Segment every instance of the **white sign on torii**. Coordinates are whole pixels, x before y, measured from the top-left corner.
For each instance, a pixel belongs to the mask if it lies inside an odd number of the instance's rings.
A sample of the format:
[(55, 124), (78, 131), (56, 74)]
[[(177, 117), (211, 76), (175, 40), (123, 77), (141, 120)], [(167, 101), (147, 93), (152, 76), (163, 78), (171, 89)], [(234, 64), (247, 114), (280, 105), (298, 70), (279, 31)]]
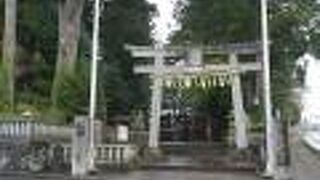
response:
[[(161, 112), (163, 83), (166, 79), (174, 77), (183, 77), (199, 75), (224, 76), (227, 74), (230, 78), (230, 83), (232, 87), (232, 96), (235, 124), (235, 143), (240, 150), (248, 147), (247, 128), (248, 119), (243, 106), (243, 100), (241, 86), (240, 74), (250, 71), (262, 71), (262, 64), (259, 62), (238, 63), (238, 55), (260, 55), (260, 43), (249, 43), (247, 44), (231, 44), (223, 46), (188, 47), (164, 47), (158, 46), (154, 47), (146, 46), (126, 46), (126, 49), (130, 51), (133, 57), (138, 58), (150, 58), (154, 59), (154, 65), (142, 65), (134, 67), (134, 72), (138, 74), (144, 74), (149, 75), (152, 79), (152, 83), (151, 116), (149, 122), (149, 148), (158, 148), (159, 142), (160, 124)], [(204, 64), (203, 59), (204, 55), (228, 55), (229, 60), (229, 64)], [(175, 58), (183, 56), (186, 52), (190, 61), (188, 65), (166, 65), (164, 61), (168, 58)]]

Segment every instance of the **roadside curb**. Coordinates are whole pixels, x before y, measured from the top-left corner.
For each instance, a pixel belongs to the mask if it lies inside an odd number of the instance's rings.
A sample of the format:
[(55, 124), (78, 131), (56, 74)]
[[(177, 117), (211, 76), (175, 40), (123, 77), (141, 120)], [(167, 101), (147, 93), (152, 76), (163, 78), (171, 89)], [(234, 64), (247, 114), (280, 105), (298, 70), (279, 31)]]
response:
[(225, 167), (209, 167), (185, 166), (171, 166), (153, 165), (145, 165), (147, 166), (142, 166), (141, 170), (145, 170), (146, 171), (150, 170), (155, 171), (186, 171), (205, 172), (224, 172), (229, 173), (227, 172), (243, 173), (247, 173), (251, 174), (252, 173), (256, 173), (256, 170), (253, 168), (247, 167), (249, 168), (243, 167), (244, 168)]
[[(54, 179), (55, 180), (100, 180), (105, 179), (108, 175), (107, 171), (106, 173), (99, 173), (94, 175), (90, 175), (82, 177), (76, 177), (69, 175), (71, 174), (55, 173), (37, 173), (21, 172), (15, 171), (17, 172), (0, 172), (0, 180), (2, 178), (1, 177), (26, 178), (37, 180), (37, 179), (46, 180), (46, 179), (50, 180)], [(196, 167), (191, 168), (171, 167), (170, 168), (166, 167), (143, 167), (137, 171), (166, 171), (170, 172), (175, 171), (179, 172), (180, 171), (184, 171), (205, 172), (221, 172), (226, 173), (231, 172), (239, 174), (255, 174), (255, 170), (254, 172), (251, 168), (246, 169), (246, 168), (241, 169), (223, 168), (222, 169), (216, 168), (205, 168), (207, 169), (201, 168), (194, 168)]]
[(97, 175), (81, 177), (76, 177), (69, 175), (71, 174), (55, 173), (42, 173), (36, 174), (38, 173), (20, 172), (0, 172), (0, 177), (20, 177), (36, 179), (43, 179), (68, 180), (79, 180), (83, 179), (88, 180), (93, 180), (102, 179), (103, 175)]

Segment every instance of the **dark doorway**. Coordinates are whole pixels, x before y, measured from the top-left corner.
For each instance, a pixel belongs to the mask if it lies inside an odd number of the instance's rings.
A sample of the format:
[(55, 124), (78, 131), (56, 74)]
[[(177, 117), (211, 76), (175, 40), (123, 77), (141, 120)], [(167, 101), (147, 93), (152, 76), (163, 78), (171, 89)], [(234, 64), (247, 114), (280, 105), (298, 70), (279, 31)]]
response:
[(232, 107), (231, 102), (231, 88), (229, 87), (215, 87), (206, 89), (198, 88), (176, 91), (166, 91), (167, 94), (166, 99), (167, 104), (164, 106), (163, 115), (161, 119), (161, 127), (160, 140), (163, 142), (222, 142), (226, 140), (229, 133), (230, 115)]

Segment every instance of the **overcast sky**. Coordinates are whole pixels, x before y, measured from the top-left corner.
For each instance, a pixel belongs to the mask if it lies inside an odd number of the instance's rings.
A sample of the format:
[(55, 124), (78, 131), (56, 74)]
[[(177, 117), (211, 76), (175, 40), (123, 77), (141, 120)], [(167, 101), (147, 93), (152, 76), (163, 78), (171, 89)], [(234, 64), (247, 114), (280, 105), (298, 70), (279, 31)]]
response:
[(159, 17), (156, 17), (154, 20), (156, 24), (156, 28), (154, 32), (155, 39), (159, 41), (164, 43), (167, 42), (167, 37), (168, 39), (169, 34), (172, 30), (177, 29), (177, 24), (174, 19), (173, 17), (174, 7), (174, 2), (175, 4), (176, 0), (147, 0), (150, 2), (156, 4), (159, 12)]

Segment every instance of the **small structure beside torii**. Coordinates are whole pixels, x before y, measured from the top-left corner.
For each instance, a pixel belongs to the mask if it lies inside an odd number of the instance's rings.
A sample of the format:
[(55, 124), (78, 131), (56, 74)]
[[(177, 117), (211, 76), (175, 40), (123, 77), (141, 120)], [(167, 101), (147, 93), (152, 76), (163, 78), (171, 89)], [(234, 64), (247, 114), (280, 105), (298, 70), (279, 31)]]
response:
[[(241, 74), (249, 71), (256, 72), (262, 71), (262, 63), (258, 60), (261, 53), (261, 45), (257, 42), (252, 43), (231, 44), (216, 46), (129, 46), (124, 47), (130, 51), (134, 58), (145, 59), (152, 59), (155, 61), (150, 65), (136, 65), (133, 71), (137, 74), (149, 75), (152, 80), (152, 93), (149, 126), (149, 148), (158, 148), (159, 144), (160, 124), (162, 104), (163, 86), (171, 86), (176, 83), (188, 87), (195, 83), (204, 86), (223, 86), (228, 83), (232, 88), (232, 98), (235, 126), (235, 143), (238, 149), (244, 149), (248, 147), (247, 127), (248, 123), (248, 118), (243, 105), (243, 97), (241, 85)], [(223, 63), (213, 64), (204, 62), (205, 56), (222, 55), (228, 57), (228, 63)], [(240, 63), (238, 60), (240, 55), (251, 55), (255, 56), (255, 61)], [(176, 63), (170, 63), (170, 59), (177, 59)]]

